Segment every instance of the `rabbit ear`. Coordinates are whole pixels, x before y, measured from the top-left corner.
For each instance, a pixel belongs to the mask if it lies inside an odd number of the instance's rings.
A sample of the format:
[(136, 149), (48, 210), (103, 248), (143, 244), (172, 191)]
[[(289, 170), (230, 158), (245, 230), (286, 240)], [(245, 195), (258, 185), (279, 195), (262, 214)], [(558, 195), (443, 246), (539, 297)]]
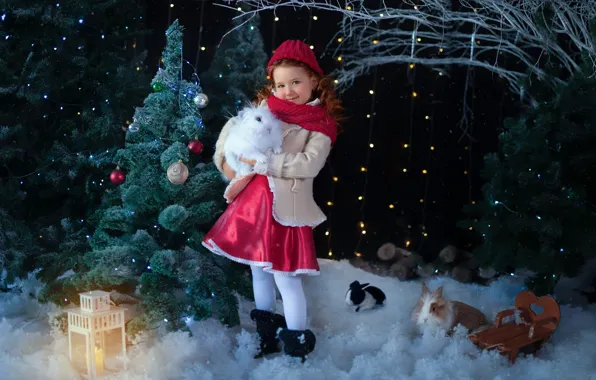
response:
[(433, 296), (436, 298), (442, 298), (443, 296), (443, 286), (438, 287), (433, 293)]
[(244, 118), (249, 109), (250, 108), (243, 108), (243, 109), (239, 111), (238, 116), (238, 118), (242, 119), (243, 118)]
[(423, 281), (422, 284), (422, 295), (429, 294), (430, 292), (428, 287), (425, 281)]

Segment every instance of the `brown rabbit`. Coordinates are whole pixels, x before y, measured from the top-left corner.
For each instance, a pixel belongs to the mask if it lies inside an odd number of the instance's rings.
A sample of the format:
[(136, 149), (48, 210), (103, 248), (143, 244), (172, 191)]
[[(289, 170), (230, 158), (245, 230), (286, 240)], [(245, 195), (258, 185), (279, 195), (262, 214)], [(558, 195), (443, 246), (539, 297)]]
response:
[(420, 329), (426, 326), (444, 328), (449, 334), (453, 332), (454, 327), (460, 324), (467, 328), (469, 332), (475, 332), (489, 327), (490, 325), (485, 316), (481, 311), (467, 304), (461, 302), (448, 300), (443, 297), (443, 285), (431, 293), (428, 288), (425, 282), (423, 282), (421, 296), (412, 313), (412, 319)]

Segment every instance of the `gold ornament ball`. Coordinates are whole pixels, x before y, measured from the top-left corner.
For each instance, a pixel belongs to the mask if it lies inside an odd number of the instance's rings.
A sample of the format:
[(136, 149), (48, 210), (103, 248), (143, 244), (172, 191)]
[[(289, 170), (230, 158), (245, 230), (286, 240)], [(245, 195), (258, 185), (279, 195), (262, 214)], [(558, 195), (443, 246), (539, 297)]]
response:
[(170, 182), (174, 184), (183, 184), (187, 179), (189, 175), (189, 171), (187, 166), (180, 160), (172, 164), (167, 170), (167, 177)]

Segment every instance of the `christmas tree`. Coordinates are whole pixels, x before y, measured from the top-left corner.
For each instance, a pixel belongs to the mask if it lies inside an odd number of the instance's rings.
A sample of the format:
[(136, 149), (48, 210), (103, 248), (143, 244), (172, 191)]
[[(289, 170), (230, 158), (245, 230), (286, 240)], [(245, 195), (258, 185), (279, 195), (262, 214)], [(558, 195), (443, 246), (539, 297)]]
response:
[[(133, 0), (67, 1), (56, 2), (7, 0), (3, 2), (0, 14), (0, 94), (1, 185), (4, 211), (18, 220), (25, 220), (35, 237), (34, 260), (15, 259), (9, 266), (22, 274), (41, 266), (40, 278), (49, 283), (59, 275), (75, 267), (85, 247), (89, 248), (86, 237), (93, 229), (87, 218), (96, 210), (107, 186), (105, 181), (118, 146), (122, 146), (123, 126), (131, 116), (134, 104), (138, 104), (150, 90), (142, 64), (145, 54), (137, 52), (136, 40), (145, 34), (141, 7)], [(18, 234), (13, 243), (22, 236), (28, 241), (30, 234)]]
[(166, 32), (167, 44), (163, 53), (161, 66), (152, 82), (154, 92), (148, 95), (142, 107), (136, 109), (134, 120), (127, 134), (125, 147), (117, 152), (115, 159), (117, 166), (111, 178), (121, 186), (108, 192), (104, 198), (97, 229), (90, 242), (94, 249), (85, 256), (87, 268), (76, 275), (64, 278), (64, 288), (115, 290), (138, 299), (141, 313), (128, 327), (129, 332), (162, 325), (169, 330), (184, 329), (189, 318), (200, 319), (215, 316), (224, 324), (234, 325), (239, 323), (238, 306), (235, 292), (250, 296), (251, 287), (246, 267), (212, 254), (201, 246), (204, 234), (226, 206), (222, 195), (226, 184), (212, 163), (206, 164), (202, 161), (200, 140), (205, 130), (199, 108), (206, 107), (208, 99), (198, 82), (182, 80), (182, 28), (176, 20)]
[[(238, 109), (243, 107), (252, 100), (258, 89), (264, 86), (267, 74), (265, 68), (268, 60), (260, 30), (260, 16), (256, 14), (247, 21), (243, 19), (234, 19), (232, 32), (225, 36), (216, 51), (209, 70), (200, 75), (202, 84), (210, 90), (210, 107), (204, 111), (203, 116), (206, 125), (212, 126), (214, 131), (223, 126), (229, 117), (236, 115)], [(249, 8), (245, 5), (241, 5), (245, 11)], [(209, 139), (217, 136), (211, 135)]]
[(553, 89), (540, 84), (547, 81), (536, 81), (542, 88), (532, 91), (535, 99), (534, 107), (517, 119), (508, 119), (499, 138), (500, 145), (498, 153), (486, 155), (483, 176), (487, 182), (483, 187), (484, 199), (476, 204), (464, 207), (468, 220), (460, 222), (460, 226), (481, 233), (484, 242), (475, 251), (481, 265), (503, 271), (513, 268), (526, 268), (535, 274), (528, 279), (527, 286), (539, 294), (551, 293), (560, 276), (575, 276), (587, 258), (594, 255), (593, 244), (596, 234), (596, 176), (596, 154), (593, 148), (596, 143), (596, 78), (590, 65), (586, 65), (565, 83), (561, 83)]

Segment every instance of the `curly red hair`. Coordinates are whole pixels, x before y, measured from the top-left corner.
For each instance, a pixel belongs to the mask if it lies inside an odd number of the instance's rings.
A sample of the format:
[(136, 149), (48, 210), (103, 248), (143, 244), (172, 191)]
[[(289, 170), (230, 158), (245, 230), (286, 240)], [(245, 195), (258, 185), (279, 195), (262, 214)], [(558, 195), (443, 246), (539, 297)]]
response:
[(282, 66), (289, 66), (300, 67), (304, 69), (309, 77), (314, 77), (317, 82), (317, 86), (313, 91), (311, 100), (318, 98), (322, 106), (326, 108), (328, 114), (338, 122), (345, 120), (343, 113), (344, 109), (336, 94), (332, 79), (328, 77), (321, 75), (314, 71), (308, 66), (301, 62), (289, 59), (283, 59), (274, 63), (269, 70), (268, 83), (258, 92), (255, 102), (257, 104), (266, 99), (273, 94), (274, 83), (272, 74), (275, 68)]

